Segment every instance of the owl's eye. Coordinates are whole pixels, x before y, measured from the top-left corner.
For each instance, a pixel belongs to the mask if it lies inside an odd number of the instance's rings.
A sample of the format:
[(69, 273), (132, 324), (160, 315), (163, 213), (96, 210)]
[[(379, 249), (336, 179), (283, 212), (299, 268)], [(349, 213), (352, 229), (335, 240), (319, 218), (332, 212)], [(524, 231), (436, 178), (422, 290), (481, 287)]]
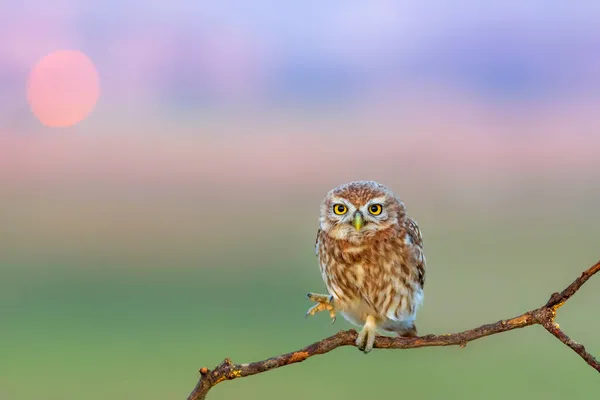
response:
[(369, 212), (373, 215), (377, 215), (381, 214), (382, 210), (382, 205), (378, 204), (374, 204), (369, 207)]
[(341, 204), (335, 204), (333, 207), (334, 213), (337, 215), (342, 215), (346, 213), (347, 212), (347, 208), (345, 205)]

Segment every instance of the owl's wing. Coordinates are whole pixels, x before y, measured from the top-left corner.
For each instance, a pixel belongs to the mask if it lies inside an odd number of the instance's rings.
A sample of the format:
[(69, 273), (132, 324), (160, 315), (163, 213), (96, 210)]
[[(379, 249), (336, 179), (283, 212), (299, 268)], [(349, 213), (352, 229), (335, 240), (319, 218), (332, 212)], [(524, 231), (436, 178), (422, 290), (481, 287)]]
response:
[(425, 264), (426, 262), (423, 250), (423, 240), (421, 231), (416, 222), (411, 218), (407, 217), (404, 223), (404, 227), (412, 243), (412, 248), (416, 263), (418, 278), (422, 288), (425, 282)]
[(412, 243), (422, 248), (423, 244), (422, 234), (420, 229), (415, 221), (411, 217), (406, 217), (404, 225), (405, 230), (409, 235), (411, 237)]
[(319, 227), (317, 231), (315, 243), (315, 253), (317, 257), (319, 253), (319, 240), (321, 232), (321, 228)]

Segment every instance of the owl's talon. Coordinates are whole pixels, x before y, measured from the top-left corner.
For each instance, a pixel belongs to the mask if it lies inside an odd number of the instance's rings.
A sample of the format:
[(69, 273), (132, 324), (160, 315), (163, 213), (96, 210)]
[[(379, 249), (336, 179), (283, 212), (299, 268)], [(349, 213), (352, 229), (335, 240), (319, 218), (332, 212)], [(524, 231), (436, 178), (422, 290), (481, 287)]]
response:
[(307, 296), (311, 301), (317, 302), (317, 304), (311, 307), (307, 312), (305, 318), (310, 315), (314, 315), (318, 312), (323, 311), (329, 311), (330, 316), (332, 319), (332, 323), (334, 323), (336, 319), (335, 309), (333, 302), (333, 296), (329, 295), (325, 295), (312, 293), (308, 293)]
[(370, 352), (373, 348), (376, 336), (376, 324), (375, 320), (372, 316), (368, 316), (362, 330), (360, 331), (358, 335), (355, 343), (358, 349), (366, 354)]
[(307, 295), (308, 299), (315, 302), (322, 303), (328, 303), (326, 304), (332, 303), (333, 299), (333, 295), (327, 295), (309, 292)]

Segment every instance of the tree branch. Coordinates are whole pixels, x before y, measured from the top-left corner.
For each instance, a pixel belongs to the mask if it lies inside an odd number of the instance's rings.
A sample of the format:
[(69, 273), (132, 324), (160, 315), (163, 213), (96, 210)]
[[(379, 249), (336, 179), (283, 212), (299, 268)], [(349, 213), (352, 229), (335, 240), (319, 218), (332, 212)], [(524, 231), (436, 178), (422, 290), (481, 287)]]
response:
[[(600, 372), (600, 362), (585, 350), (584, 346), (571, 339), (562, 331), (554, 320), (556, 315), (556, 310), (574, 295), (588, 279), (600, 270), (600, 261), (581, 274), (577, 279), (561, 292), (553, 294), (545, 305), (537, 309), (532, 310), (513, 318), (485, 325), (458, 333), (426, 336), (412, 338), (377, 336), (373, 347), (383, 349), (405, 349), (436, 346), (448, 346), (457, 345), (463, 348), (469, 342), (484, 337), (537, 324), (542, 325), (545, 329), (578, 354), (593, 368)], [(201, 378), (187, 400), (203, 400), (211, 388), (224, 381), (253, 375), (295, 363), (303, 361), (310, 357), (327, 353), (339, 347), (346, 346), (354, 346), (357, 335), (356, 330), (340, 331), (340, 332), (297, 351), (273, 357), (266, 360), (245, 364), (233, 364), (228, 357), (211, 371), (206, 368), (200, 368)]]

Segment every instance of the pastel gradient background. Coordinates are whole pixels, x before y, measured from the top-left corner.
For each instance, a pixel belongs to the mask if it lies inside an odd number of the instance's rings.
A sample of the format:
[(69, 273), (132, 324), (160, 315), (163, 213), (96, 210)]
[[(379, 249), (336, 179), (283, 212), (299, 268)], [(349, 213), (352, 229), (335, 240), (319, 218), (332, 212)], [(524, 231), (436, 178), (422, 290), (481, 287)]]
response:
[[(0, 400), (184, 399), (195, 385), (200, 366), (212, 367), (228, 356), (236, 362), (254, 361), (299, 348), (350, 326), (341, 319), (332, 326), (324, 314), (305, 320), (306, 292), (324, 290), (313, 249), (320, 201), (329, 189), (352, 179), (376, 179), (396, 191), (424, 231), (428, 266), (425, 302), (418, 320), (421, 334), (452, 332), (509, 317), (539, 306), (600, 257), (600, 2), (516, 1), (302, 1), (4, 0), (0, 6)], [(212, 399), (595, 399), (600, 391), (597, 373), (543, 329), (534, 327), (473, 342), (466, 347), (371, 352), (367, 357), (352, 347), (258, 376), (220, 385), (208, 396)], [(65, 97), (64, 87), (44, 80), (43, 104), (72, 114), (66, 127), (51, 127), (33, 115), (28, 89), (36, 62), (59, 50), (80, 50), (94, 64), (99, 84), (75, 67), (62, 75), (76, 97)], [(559, 312), (560, 327), (600, 356), (600, 279), (593, 279)]]

